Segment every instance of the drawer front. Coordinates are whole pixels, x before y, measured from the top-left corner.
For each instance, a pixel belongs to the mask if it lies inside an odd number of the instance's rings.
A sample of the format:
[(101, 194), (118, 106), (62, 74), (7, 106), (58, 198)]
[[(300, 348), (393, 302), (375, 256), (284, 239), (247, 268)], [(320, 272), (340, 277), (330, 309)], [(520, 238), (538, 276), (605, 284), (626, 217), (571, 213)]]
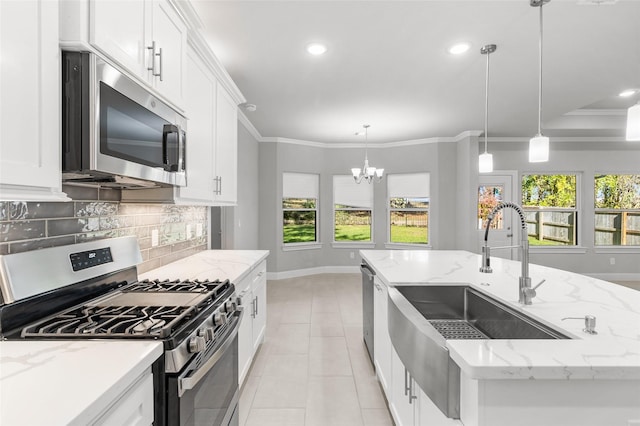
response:
[(152, 424), (154, 419), (153, 384), (153, 377), (150, 370), (142, 377), (130, 388), (114, 402), (114, 404), (100, 417), (93, 423), (96, 425), (124, 425), (147, 426)]

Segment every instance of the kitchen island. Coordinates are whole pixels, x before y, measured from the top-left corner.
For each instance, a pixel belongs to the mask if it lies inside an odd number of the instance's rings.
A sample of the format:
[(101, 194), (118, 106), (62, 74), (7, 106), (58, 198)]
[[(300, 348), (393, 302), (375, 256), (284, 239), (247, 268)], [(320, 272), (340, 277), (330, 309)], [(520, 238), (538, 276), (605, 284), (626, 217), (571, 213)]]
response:
[[(461, 369), (460, 422), (466, 426), (477, 425), (631, 425), (640, 424), (640, 292), (590, 277), (537, 265), (529, 265), (533, 286), (542, 280), (547, 280), (538, 290), (532, 304), (525, 306), (518, 303), (518, 279), (521, 270), (519, 262), (496, 258), (492, 259), (493, 274), (479, 273), (480, 256), (464, 251), (417, 251), (365, 250), (360, 252), (363, 259), (374, 269), (381, 284), (388, 286), (444, 284), (466, 284), (497, 299), (512, 308), (568, 336), (569, 340), (446, 340), (451, 358)], [(595, 335), (584, 333), (584, 320), (562, 320), (568, 317), (580, 317), (595, 315), (597, 322)]]

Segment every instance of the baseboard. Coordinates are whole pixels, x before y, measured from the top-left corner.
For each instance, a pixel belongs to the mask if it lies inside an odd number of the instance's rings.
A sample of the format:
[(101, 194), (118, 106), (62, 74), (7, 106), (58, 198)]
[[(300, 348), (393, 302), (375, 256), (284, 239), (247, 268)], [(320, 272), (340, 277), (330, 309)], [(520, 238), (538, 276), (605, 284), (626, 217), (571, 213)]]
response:
[(359, 266), (326, 266), (324, 267), (318, 267), (294, 270), (278, 272), (267, 272), (267, 280), (277, 280), (300, 277), (319, 274), (352, 274), (361, 272)]
[(640, 281), (640, 273), (584, 273), (584, 275), (603, 280), (608, 281)]

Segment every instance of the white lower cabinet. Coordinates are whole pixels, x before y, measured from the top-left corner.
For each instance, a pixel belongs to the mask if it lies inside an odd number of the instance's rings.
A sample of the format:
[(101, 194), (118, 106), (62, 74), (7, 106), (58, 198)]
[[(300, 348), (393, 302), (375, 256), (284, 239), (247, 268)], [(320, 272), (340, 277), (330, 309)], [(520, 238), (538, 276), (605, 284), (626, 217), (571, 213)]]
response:
[(136, 380), (134, 384), (115, 400), (113, 404), (96, 420), (91, 424), (98, 425), (115, 425), (148, 426), (153, 424), (154, 418), (154, 399), (153, 377), (150, 368), (146, 373)]
[(403, 364), (395, 350), (392, 347), (392, 378), (390, 391), (387, 395), (391, 411), (397, 426), (411, 426), (416, 425), (419, 417), (419, 412), (417, 408), (419, 401), (416, 392), (418, 388)]
[(248, 372), (256, 352), (264, 338), (266, 327), (266, 318), (267, 314), (266, 307), (266, 261), (263, 261), (252, 269), (248, 275), (236, 285), (236, 289), (240, 302), (240, 306), (244, 308), (244, 313), (238, 333), (239, 383), (242, 384)]

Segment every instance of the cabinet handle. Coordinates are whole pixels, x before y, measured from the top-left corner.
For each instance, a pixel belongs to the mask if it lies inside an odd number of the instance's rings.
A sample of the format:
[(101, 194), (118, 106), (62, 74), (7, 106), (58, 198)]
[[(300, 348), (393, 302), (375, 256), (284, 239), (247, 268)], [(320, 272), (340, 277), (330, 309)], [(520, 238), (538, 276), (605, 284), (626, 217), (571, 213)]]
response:
[(412, 404), (415, 399), (416, 401), (417, 397), (413, 391), (415, 382), (410, 376), (409, 389), (409, 404)]
[(257, 317), (258, 313), (258, 296), (256, 296), (255, 299), (255, 314)]
[(257, 308), (256, 304), (257, 296), (252, 299), (252, 312), (251, 314), (252, 318), (256, 318), (257, 314)]
[(409, 382), (408, 375), (409, 377), (408, 371), (405, 366), (404, 373), (404, 385), (405, 389), (404, 392), (405, 396), (409, 395), (410, 388), (409, 386)]
[(147, 46), (147, 49), (151, 51), (150, 60), (151, 66), (146, 68), (148, 69), (147, 70), (151, 71), (151, 73), (154, 77), (156, 75), (155, 68), (155, 60), (156, 52), (155, 54), (156, 47), (156, 43), (157, 42), (153, 41), (151, 46)]
[(221, 195), (222, 193), (222, 176), (220, 176), (218, 177), (219, 181), (219, 190), (218, 194)]
[(163, 81), (163, 55), (162, 48), (159, 48), (159, 72), (158, 76), (160, 77), (160, 81)]

